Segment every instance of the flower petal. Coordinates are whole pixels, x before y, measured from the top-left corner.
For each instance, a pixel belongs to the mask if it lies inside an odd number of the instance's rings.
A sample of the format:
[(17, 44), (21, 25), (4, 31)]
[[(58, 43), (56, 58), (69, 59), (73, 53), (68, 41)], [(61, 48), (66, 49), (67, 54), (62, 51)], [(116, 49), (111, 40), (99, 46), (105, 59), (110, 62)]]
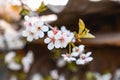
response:
[(44, 39), (45, 44), (46, 43), (49, 43), (50, 42), (50, 38), (48, 38)]
[(47, 47), (50, 51), (51, 50), (54, 48), (54, 44), (53, 43), (49, 43)]
[(29, 32), (25, 30), (24, 32), (23, 30), (22, 36), (27, 37), (29, 33), (27, 33)]
[(41, 39), (42, 37), (43, 39), (44, 35), (43, 31), (38, 31), (38, 34)]
[(48, 26), (42, 26), (41, 29), (42, 31), (47, 32), (49, 30)]
[(91, 52), (87, 52), (86, 55), (86, 57), (89, 57), (92, 53)]
[(49, 36), (47, 37), (53, 37), (54, 35), (53, 31), (48, 31), (47, 35)]
[(93, 58), (92, 57), (88, 57), (87, 59), (86, 57), (86, 62), (89, 62), (93, 60)]
[(31, 42), (33, 39), (33, 37), (32, 36), (28, 36), (27, 38), (28, 39), (26, 40)]
[(56, 40), (55, 43), (55, 48), (60, 48), (61, 44), (59, 40)]
[(84, 65), (85, 63), (85, 61), (80, 59), (79, 58), (76, 62), (76, 64), (80, 65)]

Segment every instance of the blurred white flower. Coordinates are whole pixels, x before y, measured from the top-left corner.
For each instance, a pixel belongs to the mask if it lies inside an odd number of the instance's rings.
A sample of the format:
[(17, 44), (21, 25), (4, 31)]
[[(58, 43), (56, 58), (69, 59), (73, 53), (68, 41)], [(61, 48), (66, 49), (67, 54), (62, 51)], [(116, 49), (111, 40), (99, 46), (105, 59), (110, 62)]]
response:
[(16, 71), (21, 69), (23, 67), (21, 65), (13, 61), (8, 63), (8, 68), (12, 70), (15, 70)]
[(17, 77), (18, 76), (12, 75), (10, 78), (10, 80), (18, 80)]
[(84, 45), (80, 45), (77, 47), (76, 45), (72, 50), (71, 56), (77, 57), (78, 55), (83, 53), (85, 45), (84, 47)]
[(23, 67), (22, 66), (14, 61), (14, 56), (15, 58), (16, 54), (15, 52), (10, 52), (6, 54), (5, 57), (5, 63), (7, 63), (7, 67), (12, 70), (16, 70), (14, 71), (19, 70)]
[(43, 80), (43, 78), (41, 74), (37, 73), (33, 75), (31, 80)]
[(4, 37), (0, 35), (0, 49), (4, 49), (5, 47), (4, 41)]
[(55, 80), (58, 80), (59, 79), (59, 75), (57, 70), (56, 69), (51, 71), (50, 72), (51, 77)]
[(34, 59), (33, 56), (33, 52), (31, 51), (29, 51), (26, 56), (22, 59), (23, 69), (23, 71), (27, 73), (28, 72), (30, 68), (32, 63), (33, 63)]
[(9, 0), (7, 1), (11, 3), (10, 4), (17, 6), (15, 5), (20, 6), (22, 5), (20, 4), (22, 4), (20, 0)]
[(15, 60), (12, 59), (16, 56), (16, 53), (12, 51), (8, 53), (5, 55), (5, 63), (9, 63)]
[(120, 80), (120, 69), (118, 69), (115, 71), (114, 80)]
[(16, 32), (16, 34), (14, 34), (10, 33), (12, 34), (8, 33), (10, 34), (6, 33), (5, 36), (6, 43), (9, 49), (22, 49), (24, 47), (25, 43), (20, 39), (20, 34), (19, 36)]
[(110, 73), (105, 74), (101, 75), (101, 74), (96, 72), (95, 74), (94, 72), (94, 75), (96, 79), (97, 80), (111, 80), (112, 76), (112, 74)]
[(64, 61), (62, 58), (59, 58), (57, 61), (57, 65), (58, 67), (62, 67), (66, 65), (65, 59)]
[(23, 4), (25, 4), (30, 10), (35, 11), (40, 7), (42, 0), (22, 0)]
[(64, 75), (62, 74), (60, 75), (58, 80), (66, 80)]
[(63, 57), (65, 61), (69, 62), (74, 61), (76, 61), (76, 58), (72, 57), (71, 54), (65, 53), (67, 54), (62, 54)]
[(91, 52), (87, 52), (86, 54), (80, 54), (80, 58), (76, 61), (76, 64), (81, 65), (83, 65), (93, 60), (93, 58), (91, 56), (90, 58)]

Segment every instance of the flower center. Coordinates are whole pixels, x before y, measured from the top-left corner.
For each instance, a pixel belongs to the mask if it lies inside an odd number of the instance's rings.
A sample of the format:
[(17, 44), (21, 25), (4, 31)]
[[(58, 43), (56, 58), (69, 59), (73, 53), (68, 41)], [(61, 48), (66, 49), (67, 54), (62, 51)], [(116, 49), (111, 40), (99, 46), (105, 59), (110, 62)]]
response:
[(57, 34), (58, 33), (58, 29), (56, 28), (54, 28), (53, 31), (54, 34)]
[(79, 52), (79, 49), (77, 48), (75, 48), (75, 52)]
[(66, 54), (66, 55), (69, 59), (71, 55), (70, 54)]
[(55, 38), (53, 36), (51, 39), (51, 42), (55, 42)]
[(39, 25), (37, 29), (40, 30), (41, 30), (41, 27)]
[(30, 35), (34, 35), (34, 33), (32, 32), (30, 32)]
[(81, 56), (81, 59), (84, 60), (87, 58), (85, 56)]
[(32, 23), (30, 21), (29, 26), (32, 26)]
[(62, 36), (60, 39), (61, 42), (64, 42), (65, 40)]

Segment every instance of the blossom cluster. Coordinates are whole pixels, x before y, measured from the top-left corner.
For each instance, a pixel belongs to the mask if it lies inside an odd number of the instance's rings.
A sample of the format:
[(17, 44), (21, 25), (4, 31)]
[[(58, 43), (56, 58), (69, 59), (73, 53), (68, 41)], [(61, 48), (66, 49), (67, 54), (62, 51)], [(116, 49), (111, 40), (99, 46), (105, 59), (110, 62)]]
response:
[(84, 45), (79, 45), (77, 48), (77, 46), (72, 49), (72, 53), (71, 54), (65, 53), (67, 54), (63, 54), (61, 55), (65, 58), (63, 59), (67, 61), (67, 62), (76, 61), (76, 64), (81, 65), (83, 65), (93, 60), (93, 58), (91, 56), (90, 58), (91, 52), (87, 52), (85, 55), (84, 50)]
[[(53, 27), (49, 25), (42, 21), (41, 22), (37, 16), (37, 18), (33, 17), (31, 17), (27, 15), (26, 17), (25, 15), (25, 23), (24, 23), (26, 28), (23, 32), (23, 36), (28, 38), (26, 39), (31, 42), (32, 41), (35, 39), (36, 40), (42, 38), (44, 38), (44, 43), (48, 44), (47, 47), (49, 50), (53, 50), (54, 48), (58, 49), (62, 48), (66, 48), (69, 44), (69, 48), (70, 48), (68, 53), (64, 54), (62, 54), (63, 57), (65, 61), (69, 62), (74, 61), (76, 61), (76, 64), (81, 65), (83, 65), (93, 60), (93, 59), (91, 56), (90, 58), (91, 52), (87, 52), (85, 55), (84, 50), (84, 45), (75, 46), (75, 44), (74, 44), (76, 41), (76, 34), (75, 36), (74, 32), (72, 32), (68, 30), (67, 30), (65, 26), (62, 26), (61, 29), (56, 28), (58, 27)], [(47, 34), (46, 36), (44, 35)]]
[[(27, 38), (27, 41), (31, 42), (31, 41), (40, 39), (44, 40), (44, 43), (48, 45), (47, 46), (48, 50), (58, 49), (65, 48), (69, 48), (68, 52), (65, 53), (67, 54), (62, 54), (63, 58), (67, 61), (69, 62), (74, 61), (76, 61), (76, 64), (81, 65), (85, 64), (93, 60), (93, 59), (91, 56), (90, 58), (91, 52), (89, 52), (85, 54), (84, 51), (84, 45), (76, 46), (75, 45), (75, 44), (78, 40), (80, 43), (82, 37), (83, 38), (94, 38), (94, 36), (93, 35), (89, 33), (89, 31), (85, 26), (84, 22), (80, 19), (79, 22), (79, 28), (78, 32), (74, 31), (73, 33), (64, 26), (63, 25), (60, 29), (56, 27), (54, 27), (50, 25), (46, 22), (41, 20), (38, 13), (43, 11), (46, 10), (46, 3), (44, 4), (45, 1), (47, 2), (50, 0), (34, 0), (35, 1), (27, 0), (10, 0), (13, 6), (14, 5), (21, 6), (23, 9), (23, 14), (26, 14), (22, 16), (24, 16), (24, 22), (25, 30), (24, 30), (22, 35)], [(31, 6), (32, 5), (34, 6)]]
[[(10, 52), (8, 52), (5, 56), (5, 62), (7, 65), (8, 69), (15, 71), (17, 71), (23, 69), (24, 72), (27, 73), (29, 71), (30, 67), (33, 62), (33, 58), (34, 60), (33, 55), (32, 51), (29, 51), (26, 56), (24, 56), (21, 60), (20, 58), (20, 62), (18, 62), (14, 59), (17, 57), (16, 52), (12, 51)], [(22, 64), (21, 65), (21, 63), (22, 63)]]

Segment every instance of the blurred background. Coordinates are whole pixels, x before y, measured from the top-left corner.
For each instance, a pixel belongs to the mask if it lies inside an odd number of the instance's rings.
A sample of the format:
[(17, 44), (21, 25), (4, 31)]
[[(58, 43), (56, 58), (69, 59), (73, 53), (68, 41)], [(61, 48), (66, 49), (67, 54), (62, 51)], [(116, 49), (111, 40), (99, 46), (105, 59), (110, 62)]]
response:
[[(94, 39), (83, 39), (81, 44), (82, 44), (86, 45), (85, 50), (93, 52), (92, 56), (94, 59), (91, 63), (84, 65), (79, 66), (74, 64), (75, 63), (67, 63), (62, 60), (60, 55), (61, 51), (57, 50), (49, 51), (46, 47), (42, 40), (34, 40), (34, 41), (30, 43), (25, 41), (25, 40), (21, 35), (22, 31), (24, 28), (22, 27), (23, 21), (23, 17), (20, 16), (19, 13), (21, 9), (16, 7), (11, 7), (11, 6), (7, 1), (9, 0), (0, 0), (0, 80), (120, 80), (120, 0), (69, 0), (66, 4), (61, 6), (60, 4), (60, 0), (55, 4), (59, 4), (57, 5), (48, 5), (48, 10), (40, 14), (42, 20), (48, 21), (52, 26), (59, 26), (57, 27), (66, 26), (69, 30), (73, 31), (78, 30), (78, 22), (80, 17), (85, 23), (86, 27), (91, 30), (90, 31), (90, 32), (97, 37)], [(11, 59), (14, 58), (15, 62)], [(62, 0), (63, 2), (64, 4), (64, 0)], [(56, 52), (56, 54), (53, 53)]]

